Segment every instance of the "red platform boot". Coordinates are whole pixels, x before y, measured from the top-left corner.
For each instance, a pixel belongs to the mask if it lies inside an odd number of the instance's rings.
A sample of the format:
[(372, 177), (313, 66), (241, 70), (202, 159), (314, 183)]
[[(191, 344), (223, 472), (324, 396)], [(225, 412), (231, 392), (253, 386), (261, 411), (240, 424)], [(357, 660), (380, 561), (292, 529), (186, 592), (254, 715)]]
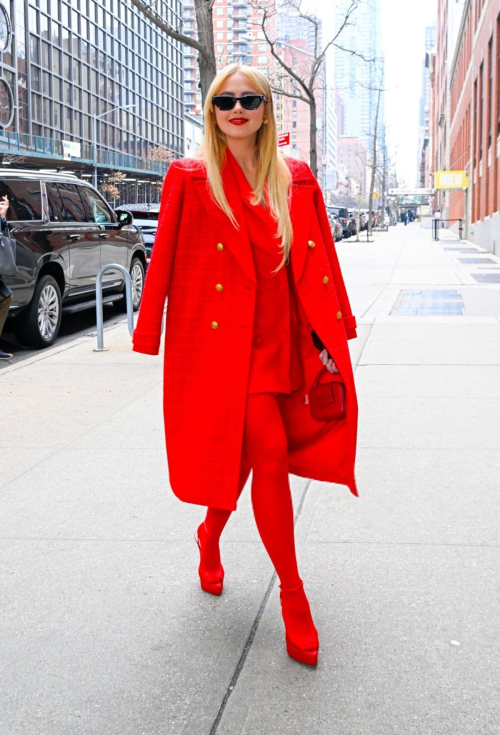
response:
[(206, 592), (215, 595), (221, 595), (223, 587), (224, 571), (221, 563), (216, 571), (206, 569), (206, 560), (204, 560), (204, 547), (206, 547), (209, 535), (203, 522), (199, 527), (194, 537), (200, 552), (200, 558), (199, 573), (201, 588)]
[(312, 666), (316, 666), (318, 657), (319, 643), (318, 635), (312, 617), (308, 601), (304, 589), (302, 582), (298, 587), (288, 590), (281, 589), (280, 596), (283, 618), (285, 626), (287, 652), (290, 657), (302, 663)]

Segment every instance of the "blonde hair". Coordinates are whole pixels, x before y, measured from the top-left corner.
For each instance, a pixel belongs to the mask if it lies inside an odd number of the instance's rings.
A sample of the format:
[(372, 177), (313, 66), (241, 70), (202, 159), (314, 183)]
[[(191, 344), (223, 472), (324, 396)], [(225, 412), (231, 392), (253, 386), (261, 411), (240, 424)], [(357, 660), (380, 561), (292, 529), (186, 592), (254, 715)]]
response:
[(266, 124), (262, 124), (256, 135), (255, 158), (257, 165), (257, 183), (252, 204), (257, 205), (265, 202), (264, 193), (268, 195), (270, 213), (277, 223), (277, 238), (281, 238), (281, 246), (283, 258), (277, 270), (287, 263), (289, 259), (293, 235), (289, 206), (289, 196), (291, 177), (288, 167), (277, 144), (277, 130), (271, 88), (265, 75), (250, 66), (233, 63), (219, 71), (209, 88), (204, 106), (204, 138), (194, 157), (202, 160), (206, 166), (208, 182), (213, 199), (229, 218), (235, 227), (239, 229), (239, 225), (225, 195), (221, 174), (226, 155), (226, 136), (218, 127), (211, 98), (218, 93), (227, 79), (235, 73), (241, 73), (258, 92), (266, 97), (265, 112)]

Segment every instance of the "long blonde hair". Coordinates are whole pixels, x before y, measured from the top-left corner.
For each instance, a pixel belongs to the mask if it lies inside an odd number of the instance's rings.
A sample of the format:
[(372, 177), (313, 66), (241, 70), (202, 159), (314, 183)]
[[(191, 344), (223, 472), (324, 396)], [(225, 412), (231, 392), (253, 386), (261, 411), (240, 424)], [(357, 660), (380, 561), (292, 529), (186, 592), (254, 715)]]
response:
[(204, 106), (204, 138), (194, 157), (202, 160), (206, 166), (208, 182), (212, 197), (224, 213), (228, 216), (235, 227), (239, 229), (239, 225), (225, 195), (221, 174), (226, 155), (226, 137), (216, 123), (216, 119), (211, 97), (218, 94), (225, 81), (237, 72), (245, 76), (252, 86), (266, 97), (265, 116), (268, 122), (257, 131), (255, 151), (255, 158), (257, 165), (257, 185), (252, 203), (256, 205), (265, 202), (264, 193), (266, 191), (269, 201), (270, 213), (277, 223), (277, 238), (281, 238), (282, 261), (278, 269), (288, 263), (293, 235), (289, 206), (289, 196), (291, 177), (288, 167), (277, 144), (277, 130), (271, 88), (265, 75), (250, 66), (233, 63), (220, 70), (209, 88)]

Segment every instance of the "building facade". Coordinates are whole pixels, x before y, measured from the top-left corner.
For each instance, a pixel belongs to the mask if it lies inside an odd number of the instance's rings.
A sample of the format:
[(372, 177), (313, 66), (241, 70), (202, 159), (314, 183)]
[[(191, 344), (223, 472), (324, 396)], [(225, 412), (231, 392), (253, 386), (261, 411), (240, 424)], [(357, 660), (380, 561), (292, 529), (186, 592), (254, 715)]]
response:
[(490, 252), (500, 252), (500, 70), (500, 4), (491, 0), (476, 0), (465, 2), (458, 32), (457, 44), (451, 67), (450, 100), (451, 129), (450, 134), (451, 158), (450, 163), (458, 170), (467, 170), (469, 186), (468, 191), (454, 191), (449, 194), (450, 217), (465, 219), (468, 238), (477, 243)]
[[(163, 176), (169, 159), (183, 154), (183, 61), (181, 44), (170, 39), (125, 0), (82, 0), (78, 3), (61, 0), (0, 0), (0, 151), (4, 164), (71, 169), (79, 175), (90, 177), (96, 163), (99, 184), (112, 169), (124, 172), (136, 188)], [(170, 18), (181, 19), (181, 0), (160, 0), (157, 10)]]
[(338, 164), (344, 167), (348, 175), (351, 182), (351, 188), (355, 187), (358, 194), (363, 197), (367, 194), (367, 152), (365, 144), (361, 139), (342, 136), (338, 138), (338, 145), (337, 149), (338, 155)]
[(419, 107), (419, 129), (417, 186), (425, 188), (429, 186), (428, 179), (430, 130), (430, 103), (431, 99), (430, 72), (430, 67), (431, 53), (435, 50), (436, 42), (436, 33), (437, 31), (436, 22), (425, 29), (425, 56), (422, 62), (422, 92)]

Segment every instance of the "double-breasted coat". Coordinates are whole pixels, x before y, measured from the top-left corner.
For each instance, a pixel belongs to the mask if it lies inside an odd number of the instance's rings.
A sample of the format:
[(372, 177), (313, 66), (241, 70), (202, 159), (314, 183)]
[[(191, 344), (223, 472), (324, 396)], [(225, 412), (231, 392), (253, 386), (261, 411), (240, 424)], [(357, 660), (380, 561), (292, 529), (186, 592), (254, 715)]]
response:
[[(132, 345), (135, 351), (155, 355), (159, 352), (163, 311), (168, 296), (164, 343), (164, 422), (170, 484), (175, 494), (183, 501), (230, 510), (236, 509), (256, 300), (257, 280), (250, 242), (244, 227), (235, 228), (210, 195), (204, 163), (193, 159), (179, 159), (170, 165), (163, 187), (157, 232)], [(290, 208), (293, 230), (290, 291), (297, 314), (297, 347), (304, 377), (302, 386), (283, 399), (282, 413), (288, 440), (289, 472), (300, 476), (347, 485), (354, 495), (358, 495), (354, 475), (358, 411), (355, 387), (347, 340), (356, 337), (356, 321), (351, 311), (319, 185), (307, 164), (292, 158), (285, 159), (292, 175)], [(313, 329), (333, 357), (346, 385), (346, 418), (337, 422), (317, 422), (311, 418), (307, 393), (321, 366), (311, 335)], [(244, 221), (241, 196), (228, 159), (221, 171), (225, 194), (238, 223)]]

